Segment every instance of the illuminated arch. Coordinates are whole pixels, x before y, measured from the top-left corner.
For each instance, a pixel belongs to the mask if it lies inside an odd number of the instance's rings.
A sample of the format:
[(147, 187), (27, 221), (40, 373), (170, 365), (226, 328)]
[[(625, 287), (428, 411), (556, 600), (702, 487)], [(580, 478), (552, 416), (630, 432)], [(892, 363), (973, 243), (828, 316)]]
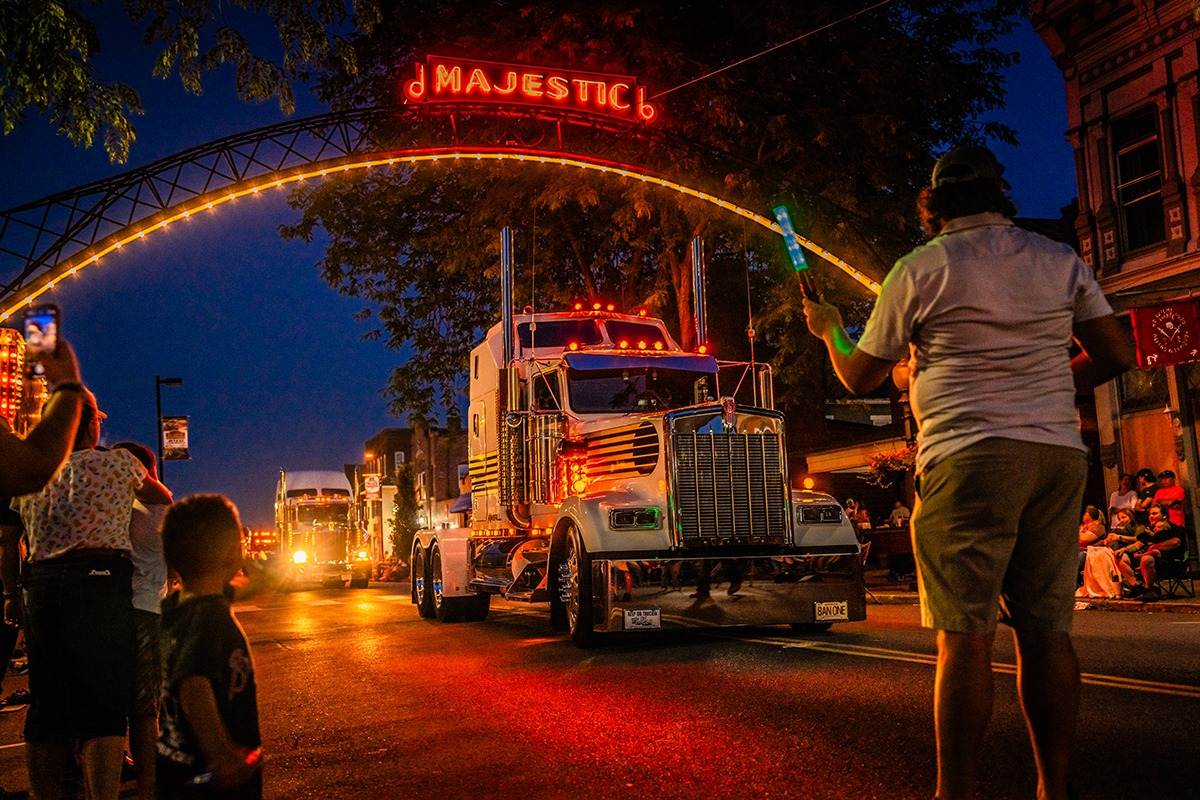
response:
[[(0, 257), (23, 262), (16, 278), (0, 288), (0, 320), (4, 320), (61, 282), (128, 245), (148, 237), (182, 219), (212, 211), (240, 197), (334, 174), (404, 164), (494, 160), (534, 166), (544, 165), (591, 170), (628, 180), (638, 180), (676, 191), (727, 210), (779, 234), (779, 223), (736, 203), (636, 166), (594, 156), (514, 145), (500, 147), (468, 145), (375, 150), (364, 133), (375, 114), (396, 109), (367, 109), (343, 114), (325, 115), (261, 129), (197, 148), (133, 172), (4, 212), (0, 229)], [(803, 246), (836, 266), (876, 295), (879, 284), (829, 251), (801, 236)], [(4, 240), (8, 234), (23, 226), (36, 231), (33, 246), (24, 255)], [(296, 144), (300, 137), (322, 129), (324, 146), (315, 155), (301, 154)], [(189, 166), (208, 173), (199, 190), (181, 185), (180, 177)], [(258, 154), (258, 145), (268, 141), (281, 148), (282, 158), (269, 161)], [(46, 227), (45, 219), (53, 209), (66, 209), (61, 232)], [(230, 143), (251, 146), (251, 154), (239, 164), (227, 154)], [(116, 197), (127, 205), (119, 218), (111, 212)], [(21, 219), (42, 215), (41, 227)], [(89, 208), (79, 198), (99, 195)], [(210, 159), (219, 166), (197, 167), (202, 159)], [(336, 135), (328, 134), (339, 125), (352, 126)]]

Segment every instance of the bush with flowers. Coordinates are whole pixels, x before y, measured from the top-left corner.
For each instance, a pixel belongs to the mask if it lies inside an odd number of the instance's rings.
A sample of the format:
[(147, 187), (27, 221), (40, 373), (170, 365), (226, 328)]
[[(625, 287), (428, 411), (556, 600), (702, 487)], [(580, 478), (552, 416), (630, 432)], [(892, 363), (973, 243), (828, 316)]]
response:
[(866, 472), (862, 477), (869, 483), (884, 488), (890, 488), (908, 472), (914, 468), (917, 450), (916, 444), (888, 453), (878, 453), (871, 457)]

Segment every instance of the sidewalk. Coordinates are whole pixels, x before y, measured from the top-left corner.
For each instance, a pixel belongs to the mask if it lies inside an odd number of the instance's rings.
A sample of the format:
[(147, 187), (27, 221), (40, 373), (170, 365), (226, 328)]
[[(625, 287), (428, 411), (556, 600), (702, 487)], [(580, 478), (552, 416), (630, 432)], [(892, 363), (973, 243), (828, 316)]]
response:
[[(1077, 598), (1077, 610), (1095, 610), (1160, 613), (1200, 614), (1200, 598), (1193, 598), (1181, 593), (1175, 598), (1166, 598), (1153, 602), (1146, 602), (1139, 599), (1117, 600), (1102, 598)], [(867, 592), (867, 604), (894, 605), (916, 604), (918, 600), (915, 579), (900, 581), (891, 581), (887, 568), (868, 564), (864, 575)]]

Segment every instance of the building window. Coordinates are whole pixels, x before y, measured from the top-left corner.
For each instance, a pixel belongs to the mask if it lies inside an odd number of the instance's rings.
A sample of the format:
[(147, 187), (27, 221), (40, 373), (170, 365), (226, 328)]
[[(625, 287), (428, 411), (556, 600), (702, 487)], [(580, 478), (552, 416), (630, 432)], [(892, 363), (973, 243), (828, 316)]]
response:
[(1117, 191), (1121, 217), (1122, 233), (1127, 251), (1132, 251), (1165, 241), (1165, 232), (1161, 191), (1162, 171), (1155, 108), (1151, 106), (1113, 122), (1111, 130), (1116, 170)]
[(1119, 379), (1120, 405), (1122, 413), (1129, 413), (1151, 409), (1163, 409), (1169, 405), (1170, 397), (1167, 379), (1167, 371), (1164, 367), (1144, 370), (1131, 370), (1123, 374)]

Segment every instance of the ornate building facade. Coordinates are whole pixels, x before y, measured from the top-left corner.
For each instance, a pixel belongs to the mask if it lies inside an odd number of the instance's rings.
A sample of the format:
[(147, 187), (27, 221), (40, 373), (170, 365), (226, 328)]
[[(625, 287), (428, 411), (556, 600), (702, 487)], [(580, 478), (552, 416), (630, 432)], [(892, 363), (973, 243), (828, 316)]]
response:
[(1075, 222), (1081, 255), (1094, 269), (1116, 312), (1133, 325), (1141, 367), (1096, 391), (1096, 412), (1105, 487), (1111, 492), (1121, 472), (1173, 470), (1190, 493), (1189, 523), (1195, 526), (1200, 476), (1196, 421), (1200, 414), (1200, 138), (1200, 28), (1189, 0), (1032, 0), (1031, 20), (1064, 76), (1069, 127), (1066, 136), (1074, 148), (1079, 210)]

